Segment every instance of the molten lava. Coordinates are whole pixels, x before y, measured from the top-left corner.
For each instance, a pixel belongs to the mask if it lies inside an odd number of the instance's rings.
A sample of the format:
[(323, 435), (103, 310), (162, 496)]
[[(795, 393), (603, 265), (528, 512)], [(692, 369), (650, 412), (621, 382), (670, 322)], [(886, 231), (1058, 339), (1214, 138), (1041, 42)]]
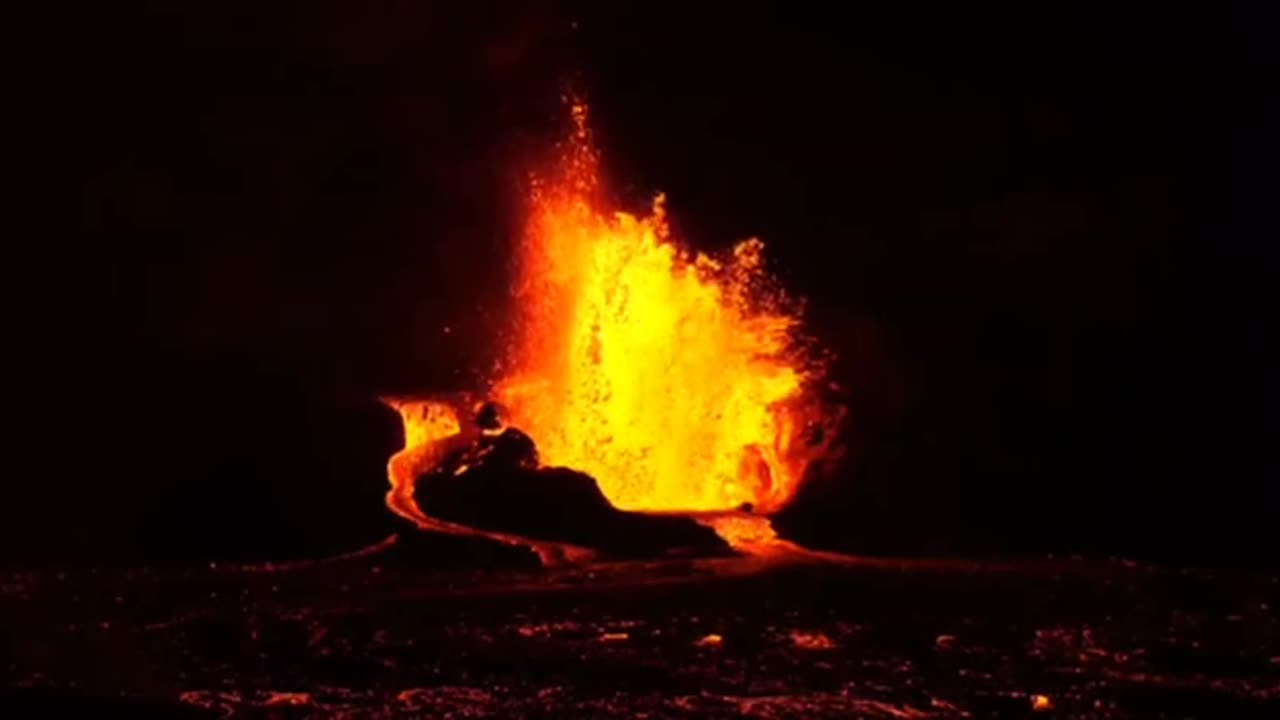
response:
[(388, 464), (388, 472), (391, 488), (386, 499), (388, 507), (397, 514), (423, 527), (433, 523), (418, 507), (412, 495), (417, 477), (427, 472), (442, 459), (445, 452), (445, 441), (461, 435), (462, 427), (456, 410), (447, 403), (438, 401), (419, 401), (389, 400), (388, 404), (400, 413), (405, 436), (405, 448), (393, 455)]
[(816, 424), (826, 419), (810, 400), (808, 387), (821, 372), (799, 343), (797, 306), (768, 285), (762, 262), (763, 243), (754, 239), (739, 243), (726, 259), (691, 254), (673, 241), (659, 194), (649, 215), (639, 216), (607, 210), (602, 196), (598, 156), (590, 141), (584, 105), (573, 107), (575, 129), (553, 174), (535, 180), (530, 221), (520, 255), (520, 275), (515, 294), (520, 319), (506, 373), (495, 384), (495, 395), (511, 409), (513, 422), (534, 437), (546, 464), (571, 467), (596, 477), (605, 496), (619, 509), (655, 511), (728, 510), (747, 504), (762, 512), (777, 510), (793, 496), (809, 463), (827, 448), (808, 442)]
[[(598, 156), (589, 136), (585, 105), (573, 105), (574, 132), (563, 145), (553, 171), (534, 178), (527, 229), (518, 252), (519, 272), (514, 291), (516, 326), (510, 329), (511, 345), (486, 394), (507, 406), (512, 424), (532, 436), (544, 465), (569, 467), (595, 477), (605, 497), (618, 509), (663, 512), (732, 511), (748, 506), (763, 514), (778, 510), (794, 496), (809, 465), (829, 453), (838, 414), (820, 404), (815, 390), (823, 370), (799, 335), (798, 307), (770, 283), (762, 264), (763, 243), (754, 239), (741, 242), (724, 258), (690, 253), (673, 239), (660, 194), (647, 214), (636, 215), (610, 210), (605, 199)], [(413, 483), (469, 432), (458, 411), (468, 405), (437, 401), (391, 402), (400, 411), (406, 430), (406, 447), (390, 460), (390, 509), (422, 526), (441, 527), (419, 510), (413, 498)], [(736, 545), (767, 543), (773, 536), (766, 520), (737, 514), (706, 522)]]
[(420, 509), (413, 495), (417, 478), (431, 470), (441, 461), (452, 446), (470, 441), (468, 427), (461, 423), (454, 403), (444, 400), (412, 400), (388, 399), (386, 403), (400, 413), (405, 434), (405, 447), (392, 456), (388, 464), (388, 475), (391, 487), (386, 497), (387, 506), (394, 512), (417, 525), (421, 529), (455, 535), (483, 537), (510, 545), (529, 549), (538, 555), (543, 565), (549, 566), (566, 562), (583, 562), (595, 558), (595, 553), (588, 549), (564, 543), (537, 541), (497, 532), (479, 530), (433, 518)]

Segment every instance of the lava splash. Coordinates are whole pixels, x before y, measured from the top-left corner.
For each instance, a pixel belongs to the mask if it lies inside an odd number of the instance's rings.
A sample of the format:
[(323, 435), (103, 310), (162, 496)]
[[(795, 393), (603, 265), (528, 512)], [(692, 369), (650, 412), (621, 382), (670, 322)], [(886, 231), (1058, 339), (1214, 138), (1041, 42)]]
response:
[[(599, 157), (590, 137), (585, 104), (572, 104), (573, 131), (563, 143), (550, 171), (532, 177), (528, 223), (517, 253), (518, 271), (513, 293), (515, 327), (505, 328), (510, 344), (482, 395), (505, 405), (511, 422), (535, 440), (543, 465), (566, 467), (591, 475), (614, 508), (631, 511), (702, 513), (751, 509), (759, 513), (775, 512), (793, 498), (811, 464), (830, 456), (840, 411), (820, 401), (824, 364), (800, 331), (800, 305), (780, 290), (764, 271), (762, 241), (746, 239), (721, 258), (690, 252), (672, 236), (661, 194), (647, 213), (635, 215), (610, 208), (602, 180)], [(423, 525), (427, 518), (413, 503), (413, 483), (465, 434), (459, 418), (467, 403), (395, 403), (406, 427), (406, 448), (390, 460), (390, 509)]]
[(520, 252), (520, 272), (514, 295), (519, 319), (505, 372), (495, 383), (495, 395), (511, 409), (512, 420), (534, 438), (547, 464), (571, 467), (596, 477), (606, 497), (619, 509), (651, 511), (715, 511), (750, 505), (762, 513), (777, 510), (793, 497), (809, 464), (828, 451), (832, 416), (817, 405), (812, 388), (821, 381), (822, 366), (800, 335), (799, 307), (769, 281), (763, 266), (763, 243), (753, 238), (738, 244), (726, 258), (689, 253), (672, 237), (661, 194), (648, 214), (639, 216), (607, 209), (598, 154), (591, 141), (584, 104), (573, 105), (574, 128), (552, 173), (534, 179), (529, 223)]

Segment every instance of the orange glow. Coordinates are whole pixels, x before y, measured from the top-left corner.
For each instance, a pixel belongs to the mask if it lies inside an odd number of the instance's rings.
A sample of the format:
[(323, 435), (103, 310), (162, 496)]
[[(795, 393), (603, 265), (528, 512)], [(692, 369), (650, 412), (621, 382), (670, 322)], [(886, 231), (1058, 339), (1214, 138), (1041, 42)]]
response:
[(739, 549), (755, 549), (757, 554), (765, 554), (768, 550), (778, 546), (778, 538), (768, 518), (757, 515), (742, 513), (724, 513), (697, 518), (699, 523), (712, 529), (724, 540)]
[(621, 510), (700, 511), (735, 509), (747, 502), (763, 513), (777, 510), (793, 496), (810, 461), (827, 448), (808, 447), (802, 438), (811, 424), (825, 419), (808, 399), (807, 387), (821, 374), (799, 345), (796, 305), (770, 286), (763, 271), (763, 242), (753, 239), (739, 243), (726, 258), (689, 253), (672, 239), (660, 194), (646, 216), (610, 211), (602, 199), (598, 157), (590, 141), (584, 105), (573, 105), (574, 130), (552, 175), (535, 179), (515, 298), (520, 318), (507, 371), (495, 382), (495, 395), (511, 409), (513, 423), (533, 437), (546, 464), (571, 467), (596, 477), (605, 496)]
[(423, 527), (433, 524), (419, 509), (413, 497), (416, 479), (434, 467), (442, 458), (444, 451), (444, 441), (461, 433), (462, 427), (455, 409), (445, 402), (424, 400), (418, 401), (390, 400), (385, 402), (400, 413), (405, 435), (405, 447), (392, 456), (388, 464), (388, 475), (391, 485), (386, 499), (388, 507), (397, 514)]
[[(551, 172), (533, 178), (526, 231), (517, 253), (518, 273), (513, 290), (515, 324), (507, 354), (489, 383), (488, 396), (506, 406), (510, 423), (532, 437), (544, 465), (571, 468), (591, 475), (614, 507), (632, 511), (706, 513), (699, 519), (737, 548), (761, 554), (784, 550), (765, 517), (740, 511), (745, 505), (761, 513), (775, 512), (793, 498), (810, 464), (830, 455), (840, 410), (822, 406), (815, 391), (824, 371), (800, 337), (798, 305), (776, 288), (764, 271), (763, 243), (754, 238), (739, 243), (722, 258), (692, 253), (673, 239), (660, 194), (646, 215), (615, 211), (605, 203), (597, 153), (591, 142), (585, 105), (572, 105), (573, 128)], [(440, 462), (447, 450), (479, 433), (462, 414), (474, 398), (462, 400), (388, 401), (400, 413), (405, 429), (405, 448), (390, 459), (388, 507), (424, 528), (460, 532), (465, 530), (429, 517), (414, 502), (414, 482)], [(580, 549), (561, 546), (555, 552), (581, 557)]]
[(808, 650), (828, 650), (836, 647), (836, 644), (828, 637), (824, 634), (819, 632), (807, 632), (796, 630), (791, 631), (791, 639), (795, 647)]
[(440, 400), (414, 400), (384, 399), (385, 403), (400, 413), (405, 435), (405, 446), (391, 457), (388, 463), (388, 476), (391, 486), (386, 497), (387, 506), (398, 515), (411, 521), (421, 529), (455, 535), (481, 537), (517, 547), (527, 548), (537, 554), (543, 564), (549, 566), (569, 562), (583, 562), (595, 558), (595, 551), (563, 543), (533, 540), (497, 532), (478, 530), (433, 518), (422, 511), (413, 495), (417, 479), (437, 466), (451, 447), (469, 440), (474, 430), (461, 422), (456, 407), (466, 407), (469, 403)]

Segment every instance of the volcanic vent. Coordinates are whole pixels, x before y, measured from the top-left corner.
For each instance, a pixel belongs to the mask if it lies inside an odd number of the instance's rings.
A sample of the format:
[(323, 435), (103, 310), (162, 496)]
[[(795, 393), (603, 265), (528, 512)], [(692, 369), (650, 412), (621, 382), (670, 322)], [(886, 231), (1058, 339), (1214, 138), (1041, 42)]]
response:
[(762, 515), (777, 511), (793, 498), (809, 467), (830, 455), (840, 410), (819, 399), (825, 381), (822, 359), (800, 331), (799, 305), (771, 282), (763, 267), (763, 244), (755, 238), (739, 243), (723, 258), (685, 250), (671, 235), (660, 194), (645, 215), (608, 210), (598, 156), (589, 132), (586, 105), (574, 103), (572, 133), (561, 144), (553, 168), (532, 177), (527, 227), (518, 250), (518, 273), (513, 289), (516, 327), (505, 329), (513, 340), (485, 389), (452, 397), (390, 401), (405, 422), (405, 448), (389, 462), (389, 507), (426, 528), (460, 530), (432, 518), (414, 499), (417, 479), (437, 471), (453, 448), (470, 442), (467, 420), (477, 399), (495, 400), (507, 409), (509, 422), (533, 438), (543, 467), (570, 468), (593, 477), (606, 501), (618, 510), (651, 513), (694, 513), (732, 544), (744, 546), (773, 537)]

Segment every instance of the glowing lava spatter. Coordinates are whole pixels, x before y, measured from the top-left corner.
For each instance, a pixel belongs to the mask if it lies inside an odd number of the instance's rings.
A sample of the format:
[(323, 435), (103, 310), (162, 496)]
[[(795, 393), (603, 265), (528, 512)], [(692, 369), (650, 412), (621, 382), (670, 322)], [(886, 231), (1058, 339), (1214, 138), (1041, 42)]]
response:
[(620, 509), (659, 511), (727, 510), (749, 504), (762, 513), (776, 510), (792, 498), (810, 461), (827, 450), (824, 442), (809, 442), (814, 425), (826, 419), (806, 391), (821, 372), (799, 344), (797, 307), (769, 285), (762, 266), (763, 243), (754, 239), (737, 244), (730, 256), (719, 259), (687, 252), (671, 238), (661, 194), (647, 216), (604, 210), (598, 158), (589, 137), (585, 105), (573, 105), (574, 131), (552, 176), (535, 179), (530, 220), (520, 255), (520, 277), (514, 293), (520, 319), (507, 371), (495, 384), (496, 395), (510, 408), (514, 424), (531, 434), (547, 464), (571, 467), (595, 476), (607, 498)]
[[(486, 394), (507, 406), (512, 424), (532, 436), (544, 465), (568, 467), (592, 475), (611, 504), (623, 510), (666, 512), (721, 512), (701, 519), (736, 546), (765, 547), (775, 540), (765, 518), (729, 512), (747, 505), (762, 513), (777, 511), (794, 496), (809, 464), (829, 455), (839, 412), (821, 404), (813, 388), (822, 380), (822, 368), (800, 340), (797, 306), (767, 282), (759, 239), (744, 240), (722, 259), (688, 252), (673, 240), (660, 194), (647, 215), (638, 216), (606, 209), (598, 156), (589, 137), (585, 105), (573, 105), (574, 127), (552, 172), (533, 179), (528, 226), (520, 248), (511, 346)], [(432, 401), (392, 402), (405, 424), (406, 446), (390, 460), (388, 507), (423, 527), (444, 527), (418, 509), (413, 496), (414, 485), (467, 430), (458, 413), (469, 405)]]

